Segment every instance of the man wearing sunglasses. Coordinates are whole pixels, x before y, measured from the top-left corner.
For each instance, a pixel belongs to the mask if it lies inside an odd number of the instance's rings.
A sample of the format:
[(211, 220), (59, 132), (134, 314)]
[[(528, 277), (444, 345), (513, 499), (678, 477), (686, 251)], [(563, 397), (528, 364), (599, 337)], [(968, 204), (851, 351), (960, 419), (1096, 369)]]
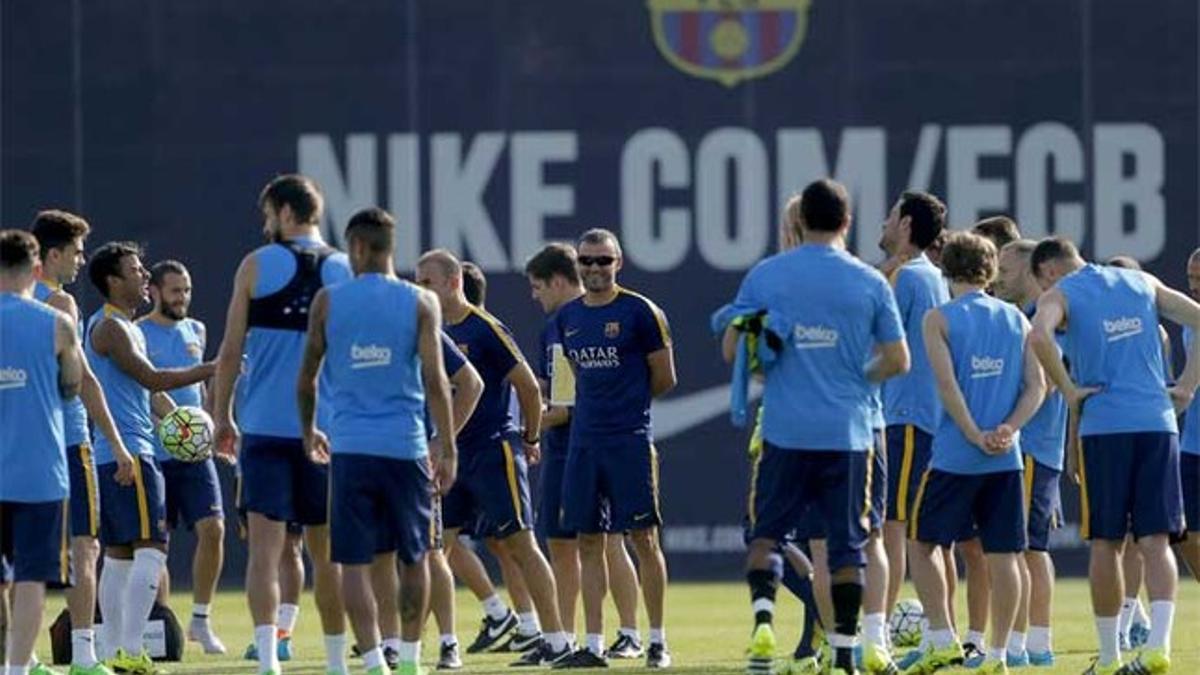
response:
[(555, 667), (593, 667), (605, 665), (602, 644), (602, 603), (606, 591), (605, 532), (629, 532), (638, 556), (644, 598), (650, 625), (650, 646), (647, 652), (647, 668), (666, 668), (671, 662), (665, 639), (663, 615), (667, 571), (657, 534), (662, 521), (658, 497), (658, 460), (651, 433), (650, 402), (676, 386), (671, 337), (665, 315), (651, 300), (617, 285), (616, 276), (623, 262), (618, 238), (609, 230), (595, 229), (583, 233), (578, 245), (578, 265), (586, 294), (562, 306), (555, 323), (577, 384), (563, 488), (563, 526), (579, 533), (587, 645)]

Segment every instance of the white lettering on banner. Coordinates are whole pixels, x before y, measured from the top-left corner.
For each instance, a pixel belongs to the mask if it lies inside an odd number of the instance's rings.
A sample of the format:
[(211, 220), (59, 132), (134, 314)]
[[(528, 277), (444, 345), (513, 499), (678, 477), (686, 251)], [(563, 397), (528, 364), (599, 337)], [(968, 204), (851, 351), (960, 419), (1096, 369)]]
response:
[[(897, 162), (888, 137), (911, 138), (912, 132), (876, 127), (849, 127), (829, 133), (813, 128), (781, 128), (768, 133), (740, 127), (719, 127), (687, 141), (675, 130), (658, 127), (637, 130), (625, 140), (613, 171), (620, 194), (603, 196), (619, 205), (615, 214), (577, 214), (577, 192), (613, 182), (602, 178), (588, 183), (547, 182), (546, 167), (580, 162), (580, 131), (566, 130), (430, 134), (427, 141), (417, 134), (349, 134), (338, 140), (326, 134), (301, 134), (297, 147), (299, 170), (320, 182), (326, 197), (326, 229), (332, 241), (340, 244), (343, 225), (356, 210), (379, 203), (381, 190), (403, 226), (398, 229), (398, 266), (409, 270), (423, 242), (474, 259), (488, 272), (521, 272), (526, 258), (544, 243), (547, 219), (586, 217), (580, 224), (602, 223), (616, 215), (628, 263), (647, 272), (668, 272), (681, 266), (694, 251), (710, 269), (740, 272), (771, 251), (779, 211), (788, 197), (816, 178), (830, 176), (846, 185), (852, 197), (851, 247), (868, 260), (876, 258), (879, 227), (900, 188), (888, 185), (888, 164)], [(1165, 146), (1161, 131), (1145, 123), (1103, 123), (1082, 131), (1052, 120), (1021, 128), (1004, 125), (921, 125), (909, 163), (907, 189), (937, 189), (947, 201), (951, 225), (960, 228), (992, 213), (1014, 213), (1027, 235), (1064, 234), (1097, 259), (1123, 253), (1144, 261), (1159, 257), (1166, 243)], [(496, 228), (496, 207), (507, 206), (508, 227)], [(1083, 184), (1091, 182), (1091, 204), (1082, 202)], [(774, 177), (767, 141), (774, 136)], [(1091, 140), (1090, 166), (1084, 138)], [(507, 174), (507, 186), (492, 176)], [(590, 160), (588, 172), (603, 171)]]

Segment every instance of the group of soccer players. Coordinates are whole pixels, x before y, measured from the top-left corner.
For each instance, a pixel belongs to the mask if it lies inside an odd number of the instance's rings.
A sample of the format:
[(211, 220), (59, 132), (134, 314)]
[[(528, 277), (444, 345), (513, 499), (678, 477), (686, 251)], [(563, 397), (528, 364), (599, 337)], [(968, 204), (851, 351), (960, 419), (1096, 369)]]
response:
[[(945, 206), (932, 194), (906, 191), (891, 208), (880, 243), (888, 259), (875, 270), (845, 251), (852, 220), (847, 191), (834, 181), (820, 180), (807, 187), (786, 206), (780, 252), (750, 270), (733, 302), (718, 313), (724, 357), (735, 364), (735, 387), (745, 387), (752, 376), (764, 379), (763, 398), (753, 439), (747, 574), (755, 617), (747, 667), (750, 673), (929, 673), (960, 664), (988, 673), (1007, 673), (1010, 666), (1053, 666), (1050, 624), (1054, 573), (1047, 542), (1060, 516), (1059, 480), (1063, 470), (1080, 485), (1081, 534), (1091, 546), (1090, 578), (1099, 652), (1087, 674), (1167, 672), (1178, 570), (1172, 544), (1200, 581), (1200, 410), (1193, 397), (1200, 378), (1196, 330), (1200, 323), (1200, 304), (1125, 261), (1089, 265), (1067, 239), (1022, 240), (1014, 222), (1004, 216), (981, 221), (969, 231), (947, 231)], [(928, 620), (920, 646), (893, 662), (885, 624), (908, 567)], [(1123, 663), (1120, 649), (1130, 646), (1120, 560), (1125, 549), (1136, 550), (1150, 600), (1149, 628), (1135, 658)], [(806, 606), (805, 632), (792, 658), (777, 670), (773, 621), (776, 588), (782, 581)], [(968, 625), (962, 642), (952, 609), (958, 573), (953, 550), (961, 551), (967, 568)], [(1184, 326), (1186, 368), (1174, 379), (1160, 317)], [(1188, 261), (1190, 291), (1200, 294), (1200, 250)], [(822, 628), (829, 652), (816, 651)], [(1176, 418), (1184, 412), (1182, 444)]]
[[(263, 673), (277, 673), (288, 658), (303, 574), (300, 540), (309, 551), (329, 673), (347, 673), (346, 617), (368, 673), (420, 673), (420, 635), (430, 612), (440, 628), (438, 668), (463, 667), (454, 627), (453, 580), (457, 575), (478, 598), (486, 615), (469, 652), (506, 648), (521, 654), (513, 666), (604, 667), (608, 658), (641, 658), (653, 669), (671, 666), (663, 619), (667, 571), (659, 543), (658, 460), (650, 428), (650, 401), (676, 385), (667, 317), (650, 300), (615, 283), (623, 260), (618, 238), (608, 230), (588, 230), (577, 245), (548, 244), (527, 263), (532, 295), (548, 315), (534, 367), (528, 363), (506, 326), (482, 306), (486, 282), (478, 268), (441, 249), (421, 255), (414, 284), (397, 277), (393, 262), (397, 224), (382, 209), (361, 210), (346, 225), (347, 254), (335, 250), (320, 238), (323, 198), (312, 180), (292, 173), (274, 178), (259, 195), (266, 244), (245, 256), (237, 271), (218, 358), (205, 363), (205, 325), (187, 316), (192, 290), (188, 270), (175, 260), (144, 268), (137, 245), (108, 243), (88, 255), (88, 276), (106, 303), (81, 325), (73, 298), (63, 290), (83, 265), (88, 223), (64, 211), (42, 211), (30, 230), (0, 232), (0, 519), (0, 554), (13, 605), (5, 658), (9, 675), (55, 672), (32, 656), (47, 585), (67, 585), (72, 624), (72, 674), (157, 671), (142, 643), (148, 614), (165, 592), (168, 531), (179, 519), (197, 532), (193, 612), (187, 635), (211, 654), (226, 651), (210, 626), (210, 604), (222, 563), (223, 509), (215, 463), (176, 461), (159, 446), (154, 424), (180, 404), (211, 409), (217, 455), (238, 467), (238, 506), (248, 546), (247, 598), (255, 629), (248, 655)], [(465, 537), (482, 540), (500, 561), (515, 612), (499, 596)], [(621, 629), (609, 648), (603, 644), (603, 602), (611, 587)], [(636, 618), (639, 582), (649, 618), (649, 644), (643, 647)], [(577, 646), (573, 618), (582, 593), (586, 634)], [(530, 494), (529, 466), (544, 464), (536, 505)], [(97, 599), (103, 621), (101, 635), (93, 636), (92, 618)], [(548, 562), (534, 536), (535, 522), (551, 553)], [(97, 590), (95, 571), (100, 543), (105, 551)], [(138, 319), (138, 310), (152, 298), (153, 310)], [(625, 542), (636, 552), (636, 573)]]

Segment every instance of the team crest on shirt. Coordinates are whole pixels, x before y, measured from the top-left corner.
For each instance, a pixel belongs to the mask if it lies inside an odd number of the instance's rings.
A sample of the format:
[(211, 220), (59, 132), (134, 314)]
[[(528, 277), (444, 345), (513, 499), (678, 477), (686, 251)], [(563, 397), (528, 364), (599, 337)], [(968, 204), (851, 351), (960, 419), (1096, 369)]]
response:
[(456, 345), (465, 357), (469, 352), (469, 345), (464, 343), (456, 343)]
[(605, 338), (613, 339), (619, 336), (620, 332), (620, 321), (613, 321), (605, 323), (604, 332)]

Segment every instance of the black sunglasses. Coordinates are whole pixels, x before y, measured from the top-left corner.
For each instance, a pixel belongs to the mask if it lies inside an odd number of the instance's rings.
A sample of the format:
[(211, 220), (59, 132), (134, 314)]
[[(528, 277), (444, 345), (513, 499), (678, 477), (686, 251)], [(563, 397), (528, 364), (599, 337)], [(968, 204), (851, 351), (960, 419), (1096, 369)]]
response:
[(617, 259), (612, 256), (579, 256), (577, 259), (580, 266), (594, 266), (607, 267), (613, 265)]

